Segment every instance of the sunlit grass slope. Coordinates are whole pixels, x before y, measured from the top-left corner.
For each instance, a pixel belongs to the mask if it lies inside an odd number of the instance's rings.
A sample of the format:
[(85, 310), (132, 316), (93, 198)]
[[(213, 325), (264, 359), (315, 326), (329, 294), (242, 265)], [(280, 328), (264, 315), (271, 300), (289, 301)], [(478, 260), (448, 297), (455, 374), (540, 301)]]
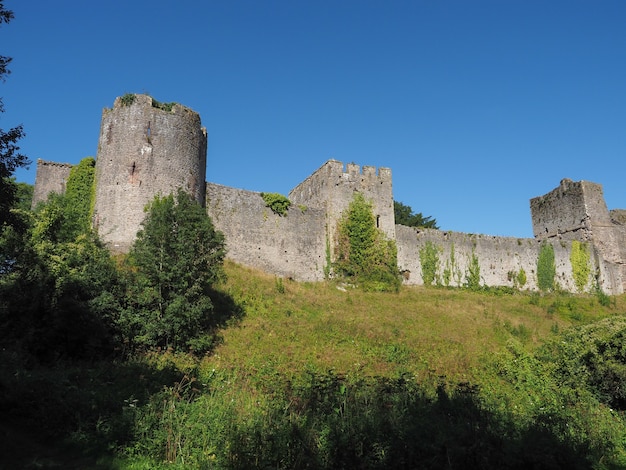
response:
[(475, 371), (485, 360), (503, 350), (508, 342), (515, 341), (530, 352), (554, 333), (575, 324), (585, 323), (626, 311), (625, 296), (615, 298), (610, 306), (602, 306), (595, 296), (534, 295), (529, 293), (476, 292), (460, 289), (404, 287), (397, 293), (364, 292), (355, 288), (331, 283), (300, 283), (282, 279), (227, 262), (228, 281), (220, 288), (244, 309), (241, 320), (234, 320), (222, 333), (222, 342), (210, 357), (204, 359), (202, 369), (235, 370), (244, 377), (277, 373), (288, 376), (309, 369), (346, 374), (357, 373), (392, 377), (408, 373), (423, 381), (434, 379), (454, 382), (472, 381)]

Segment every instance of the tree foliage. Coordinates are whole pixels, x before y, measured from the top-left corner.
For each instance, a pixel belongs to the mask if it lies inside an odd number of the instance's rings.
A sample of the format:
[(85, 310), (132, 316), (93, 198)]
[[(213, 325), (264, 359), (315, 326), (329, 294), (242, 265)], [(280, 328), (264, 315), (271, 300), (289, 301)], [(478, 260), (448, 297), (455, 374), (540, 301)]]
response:
[(395, 223), (398, 224), (412, 227), (416, 227), (438, 229), (436, 219), (430, 216), (425, 216), (421, 213), (414, 213), (411, 207), (400, 202), (394, 200), (394, 209)]
[(210, 346), (210, 339), (201, 335), (208, 332), (212, 324), (213, 305), (210, 297), (212, 285), (222, 278), (225, 245), (223, 233), (215, 230), (211, 220), (204, 209), (184, 191), (179, 190), (177, 194), (163, 197), (157, 196), (147, 209), (147, 215), (128, 256), (129, 277), (126, 309), (120, 324), (127, 338), (140, 346), (182, 349), (191, 348), (200, 352)]
[[(29, 162), (26, 156), (20, 153), (17, 143), (24, 135), (23, 126), (20, 125), (7, 130), (0, 128), (0, 229), (6, 224), (12, 224), (15, 222), (10, 210), (11, 210), (17, 197), (17, 187), (15, 183), (11, 178), (15, 170), (20, 167), (26, 166)], [(12, 60), (12, 58), (0, 55), (0, 81), (4, 81), (10, 72), (8, 66)], [(9, 23), (13, 18), (13, 12), (4, 8), (3, 2), (0, 1), (0, 25), (3, 23)], [(4, 107), (2, 98), (0, 96), (0, 113), (4, 112)]]
[(590, 392), (601, 402), (621, 412), (626, 411), (626, 316), (619, 315), (566, 331), (540, 349), (539, 356), (545, 361), (553, 361), (558, 366), (554, 369), (558, 375), (558, 379), (563, 385), (578, 386), (586, 389)]
[(354, 197), (347, 210), (343, 215), (338, 226), (336, 257), (334, 267), (336, 274), (360, 283), (364, 288), (376, 290), (398, 290), (400, 281), (397, 265), (397, 251), (395, 243), (387, 238), (376, 226), (371, 203), (367, 201), (361, 193), (355, 193)]
[(23, 233), (6, 226), (1, 241), (4, 259), (0, 284), (0, 329), (6, 342), (15, 342), (19, 348), (41, 360), (49, 361), (61, 357), (92, 358), (111, 353), (114, 347), (115, 327), (119, 310), (119, 285), (116, 267), (108, 252), (90, 229), (75, 231), (70, 221), (80, 220), (78, 216), (69, 212), (72, 205), (67, 203), (64, 195), (54, 195), (26, 218), (28, 229)]

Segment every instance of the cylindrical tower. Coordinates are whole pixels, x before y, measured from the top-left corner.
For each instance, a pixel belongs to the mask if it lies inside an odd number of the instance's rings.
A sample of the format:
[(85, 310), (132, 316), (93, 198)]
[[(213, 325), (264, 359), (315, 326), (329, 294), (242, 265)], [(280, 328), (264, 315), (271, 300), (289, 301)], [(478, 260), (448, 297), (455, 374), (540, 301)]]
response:
[(114, 251), (126, 252), (134, 240), (145, 215), (144, 208), (158, 195), (165, 196), (182, 188), (204, 206), (205, 200), (205, 184), (207, 137), (197, 113), (181, 105), (162, 105), (147, 95), (126, 95), (116, 99), (113, 108), (103, 110), (96, 164), (96, 184), (93, 223), (103, 241)]

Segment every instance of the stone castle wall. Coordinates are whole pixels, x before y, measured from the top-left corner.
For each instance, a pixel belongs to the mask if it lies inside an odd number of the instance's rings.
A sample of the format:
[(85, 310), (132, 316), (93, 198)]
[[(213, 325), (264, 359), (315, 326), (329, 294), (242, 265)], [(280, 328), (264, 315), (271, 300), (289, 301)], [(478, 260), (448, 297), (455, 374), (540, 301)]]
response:
[(227, 247), (227, 257), (241, 264), (258, 268), (277, 275), (305, 281), (317, 281), (324, 278), (324, 266), (326, 261), (325, 212), (319, 209), (299, 207), (292, 205), (285, 216), (278, 215), (266, 206), (260, 193), (208, 183), (206, 206), (216, 228), (224, 233)]
[(115, 251), (126, 251), (134, 239), (144, 216), (144, 207), (158, 194), (165, 196), (181, 188), (188, 192), (203, 205), (205, 200), (206, 149), (207, 143), (206, 130), (202, 128), (199, 114), (183, 106), (175, 104), (170, 112), (154, 107), (152, 97), (145, 95), (135, 95), (134, 101), (128, 105), (120, 98), (116, 99), (113, 108), (103, 110), (96, 165), (96, 199), (94, 215), (94, 224), (104, 242)]
[[(157, 194), (166, 195), (182, 188), (204, 204), (217, 229), (225, 234), (229, 258), (239, 263), (298, 280), (315, 281), (323, 279), (333, 256), (337, 224), (357, 191), (371, 202), (377, 225), (398, 247), (398, 265), (408, 286), (424, 284), (421, 251), (429, 247), (437, 250), (436, 282), (443, 285), (460, 286), (466, 284), (472, 258), (479, 264), (481, 284), (489, 286), (509, 286), (537, 290), (537, 263), (542, 244), (547, 243), (554, 248), (557, 286), (566, 291), (576, 291), (570, 257), (573, 241), (583, 242), (589, 251), (591, 272), (585, 290), (591, 290), (595, 281), (608, 295), (626, 292), (626, 210), (607, 210), (600, 184), (564, 180), (552, 191), (530, 201), (534, 239), (521, 239), (395, 226), (391, 170), (329, 160), (288, 194), (292, 204), (286, 216), (277, 215), (266, 206), (260, 193), (205, 182), (206, 160), (206, 133), (196, 112), (176, 104), (170, 112), (154, 107), (152, 97), (137, 94), (132, 104), (116, 99), (113, 109), (105, 109), (103, 113), (96, 167), (96, 194), (94, 224), (104, 242), (114, 250), (126, 251), (134, 240), (144, 216), (144, 208)], [(44, 200), (49, 192), (63, 192), (71, 166), (39, 161), (34, 200)], [(527, 281), (520, 287), (518, 274), (523, 270)]]
[[(538, 290), (537, 277), (537, 265), (542, 242), (536, 239), (526, 238), (503, 237), (426, 229), (421, 229), (397, 225), (398, 264), (407, 285), (423, 285), (423, 280), (420, 253), (429, 243), (438, 250), (438, 258), (436, 280), (437, 284), (456, 287), (465, 285), (472, 257), (476, 257), (480, 270), (480, 285), (514, 287), (532, 291)], [(555, 282), (559, 289), (571, 292), (577, 291), (570, 259), (572, 241), (551, 239), (544, 242), (553, 246), (556, 272)], [(587, 244), (590, 254), (590, 272), (595, 273), (597, 269), (601, 269), (593, 245)], [(517, 276), (522, 269), (525, 273), (526, 281), (524, 285), (519, 285)], [(610, 281), (600, 284), (605, 292), (613, 292)], [(590, 291), (594, 280), (591, 273), (584, 291)], [(603, 280), (609, 279), (604, 275)]]
[(72, 166), (68, 164), (51, 162), (38, 159), (37, 164), (36, 176), (32, 200), (32, 209), (41, 202), (45, 201), (50, 193), (63, 194), (66, 189), (66, 185)]

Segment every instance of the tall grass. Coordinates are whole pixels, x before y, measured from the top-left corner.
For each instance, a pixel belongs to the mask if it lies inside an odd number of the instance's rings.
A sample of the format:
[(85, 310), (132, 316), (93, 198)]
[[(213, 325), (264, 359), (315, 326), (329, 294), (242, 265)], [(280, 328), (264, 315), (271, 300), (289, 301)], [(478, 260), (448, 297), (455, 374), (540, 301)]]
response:
[[(626, 312), (624, 295), (602, 305), (595, 296), (535, 295), (484, 289), (478, 292), (460, 289), (404, 287), (397, 293), (365, 292), (328, 283), (296, 283), (226, 262), (228, 281), (219, 287), (217, 309), (237, 309), (230, 322), (221, 332), (221, 342), (210, 355), (200, 358), (170, 351), (154, 351), (125, 363), (67, 364), (55, 369), (32, 368), (5, 354), (0, 371), (2, 403), (9, 407), (11, 421), (22, 419), (22, 428), (31, 432), (39, 425), (45, 431), (26, 452), (37, 454), (43, 445), (73, 445), (63, 456), (55, 453), (50, 465), (69, 468), (78, 460), (83, 468), (155, 469), (162, 468), (315, 468), (619, 468), (626, 465), (625, 421), (621, 411), (613, 411), (586, 389), (559, 381), (556, 364), (535, 356), (546, 340), (570, 328)], [(1, 468), (17, 468), (42, 463), (22, 455)], [(77, 459), (78, 449), (90, 449), (91, 460)]]

